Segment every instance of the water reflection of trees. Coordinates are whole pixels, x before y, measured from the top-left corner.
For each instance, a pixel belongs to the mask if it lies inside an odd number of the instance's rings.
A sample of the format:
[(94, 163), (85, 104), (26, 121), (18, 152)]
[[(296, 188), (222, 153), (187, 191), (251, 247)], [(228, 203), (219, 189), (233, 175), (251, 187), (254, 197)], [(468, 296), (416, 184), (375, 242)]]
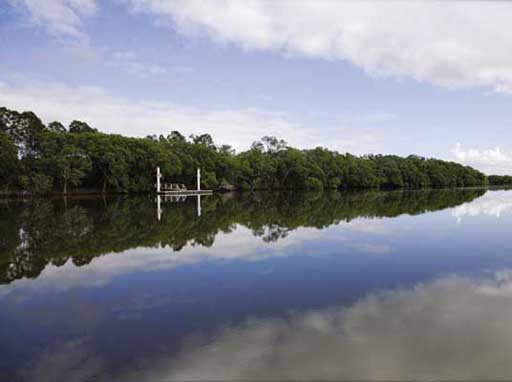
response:
[(202, 199), (202, 217), (197, 217), (192, 198), (185, 203), (165, 205), (161, 221), (156, 220), (156, 209), (153, 199), (149, 197), (138, 197), (107, 199), (98, 198), (59, 200), (40, 199), (25, 203), (4, 202), (0, 206), (0, 282), (5, 283), (24, 277), (37, 277), (47, 264), (60, 266), (70, 259), (77, 265), (87, 264), (94, 258), (103, 254), (122, 251), (136, 247), (168, 246), (177, 252), (187, 245), (212, 246), (218, 232), (230, 233), (237, 224), (251, 229), (254, 235), (267, 242), (277, 241), (298, 227), (314, 227), (321, 228), (359, 217), (373, 218), (394, 217), (403, 214), (413, 215), (455, 206), (472, 200), (484, 194), (482, 189), (375, 192), (353, 193), (264, 193), (216, 195)]

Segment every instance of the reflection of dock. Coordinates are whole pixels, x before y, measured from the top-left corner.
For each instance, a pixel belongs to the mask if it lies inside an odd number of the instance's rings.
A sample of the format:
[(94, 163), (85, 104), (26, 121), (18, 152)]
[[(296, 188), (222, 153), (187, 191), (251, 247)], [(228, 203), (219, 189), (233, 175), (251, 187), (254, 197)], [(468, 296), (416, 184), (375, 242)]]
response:
[(156, 200), (158, 201), (159, 199), (161, 202), (168, 203), (178, 203), (185, 202), (187, 198), (190, 195), (158, 195)]
[(162, 203), (176, 203), (185, 202), (188, 196), (195, 196), (197, 199), (197, 216), (200, 217), (202, 213), (201, 204), (201, 194), (187, 195), (170, 195), (166, 194), (162, 195), (158, 194), (156, 197), (157, 209), (157, 218), (160, 222), (162, 215), (163, 211), (162, 207)]

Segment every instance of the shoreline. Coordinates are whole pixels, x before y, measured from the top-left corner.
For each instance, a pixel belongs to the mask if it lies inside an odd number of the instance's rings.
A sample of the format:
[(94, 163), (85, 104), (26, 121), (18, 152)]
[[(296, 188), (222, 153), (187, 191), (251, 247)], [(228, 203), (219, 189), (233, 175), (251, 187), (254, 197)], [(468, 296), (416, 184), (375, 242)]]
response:
[(125, 196), (134, 196), (138, 195), (153, 196), (177, 195), (192, 196), (208, 194), (207, 195), (233, 193), (260, 192), (339, 192), (343, 193), (364, 192), (374, 191), (379, 192), (392, 192), (407, 191), (411, 192), (433, 190), (450, 190), (473, 189), (478, 189), (499, 190), (512, 188), (512, 185), (488, 185), (486, 186), (451, 187), (439, 188), (434, 188), (430, 187), (424, 188), (343, 188), (333, 189), (335, 188), (312, 189), (297, 189), (285, 188), (263, 189), (239, 189), (225, 190), (221, 189), (215, 190), (202, 190), (199, 193), (195, 190), (189, 190), (185, 193), (157, 193), (156, 191), (144, 192), (133, 192), (111, 191), (107, 192), (95, 191), (73, 191), (65, 193), (61, 192), (53, 192), (42, 194), (34, 194), (27, 192), (22, 192), (18, 191), (5, 193), (0, 193), (0, 200), (12, 199), (23, 200), (27, 200), (35, 198), (80, 197), (80, 198), (89, 197), (93, 198), (102, 197)]

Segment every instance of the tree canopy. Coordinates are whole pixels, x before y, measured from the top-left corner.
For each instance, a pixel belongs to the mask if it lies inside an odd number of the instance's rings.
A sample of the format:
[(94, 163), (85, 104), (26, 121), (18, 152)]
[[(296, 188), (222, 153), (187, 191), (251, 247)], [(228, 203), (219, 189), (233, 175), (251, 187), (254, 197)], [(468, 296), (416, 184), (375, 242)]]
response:
[(491, 175), (489, 176), (488, 177), (488, 181), (490, 185), (499, 186), (508, 186), (512, 185), (512, 176), (508, 175)]
[(188, 140), (180, 131), (171, 130), (167, 136), (150, 135), (144, 138), (137, 138), (103, 133), (81, 121), (72, 121), (67, 128), (61, 122), (53, 121), (46, 127), (32, 111), (21, 113), (0, 107), (0, 178), (3, 186), (0, 191), (16, 190), (34, 193), (79, 191), (124, 192), (147, 192), (154, 189), (154, 173), (156, 166), (160, 166), (164, 177), (168, 181), (193, 186), (196, 168), (200, 167), (202, 171), (202, 187), (212, 189), (361, 189), (436, 188), (478, 186), (487, 185), (488, 179), (484, 174), (470, 167), (453, 162), (414, 156), (402, 157), (391, 155), (368, 155), (360, 157), (319, 147), (305, 150), (289, 147), (285, 141), (272, 136), (264, 136), (260, 141), (254, 142), (249, 150), (238, 153), (229, 145), (217, 145), (210, 134), (191, 135)]

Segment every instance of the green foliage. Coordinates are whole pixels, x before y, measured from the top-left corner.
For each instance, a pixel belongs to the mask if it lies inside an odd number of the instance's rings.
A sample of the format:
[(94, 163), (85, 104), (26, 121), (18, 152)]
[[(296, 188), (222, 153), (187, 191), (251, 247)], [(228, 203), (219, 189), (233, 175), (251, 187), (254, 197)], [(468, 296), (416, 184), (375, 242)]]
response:
[[(154, 173), (156, 166), (160, 166), (165, 181), (184, 184), (191, 188), (195, 187), (196, 168), (202, 168), (202, 187), (216, 189), (348, 189), (443, 188), (451, 187), (487, 186), (487, 177), (479, 171), (457, 163), (411, 156), (405, 158), (391, 155), (373, 155), (358, 157), (347, 153), (343, 154), (320, 147), (310, 150), (301, 150), (289, 147), (285, 141), (269, 135), (252, 144), (251, 149), (237, 154), (228, 144), (217, 147), (209, 134), (192, 135), (188, 141), (179, 131), (172, 131), (167, 137), (152, 135), (145, 138), (132, 138), (101, 133), (84, 122), (72, 121), (67, 132), (61, 123), (52, 121), (47, 128), (32, 112), (19, 113), (0, 107), (0, 144), (5, 156), (13, 158), (16, 150), (16, 159), (0, 161), (0, 176), (5, 186), (33, 192), (46, 187), (36, 187), (33, 179), (38, 175), (49, 177), (52, 185), (66, 193), (68, 186), (104, 192), (148, 192), (154, 190)], [(492, 182), (502, 184), (506, 181), (493, 177)], [(22, 174), (24, 181), (17, 181)]]
[(18, 157), (18, 151), (14, 143), (11, 138), (7, 133), (0, 131), (0, 187), (2, 187), (1, 191), (7, 192), (10, 185), (16, 181), (16, 177), (20, 169), (20, 165)]
[(88, 133), (97, 131), (97, 130), (90, 127), (87, 123), (80, 121), (75, 120), (70, 123), (69, 128), (69, 132), (72, 133)]
[(178, 141), (183, 143), (186, 142), (186, 138), (178, 131), (172, 131), (168, 136), (167, 138), (169, 141), (174, 140)]
[(48, 128), (50, 131), (57, 132), (66, 132), (66, 129), (63, 124), (57, 121), (55, 121), (48, 124)]
[(304, 185), (306, 189), (322, 189), (323, 187), (323, 183), (317, 178), (312, 177), (308, 177), (305, 182), (305, 185)]
[(213, 139), (210, 134), (202, 134), (198, 136), (192, 135), (191, 134), (191, 138), (194, 144), (198, 144), (203, 145), (211, 149), (214, 149), (215, 147), (213, 140)]
[(488, 177), (489, 185), (500, 186), (508, 186), (512, 185), (512, 176), (506, 175), (491, 175)]
[(52, 191), (53, 185), (53, 177), (38, 173), (33, 173), (29, 176), (25, 175), (20, 176), (19, 181), (22, 188), (23, 189), (35, 194), (46, 194)]
[(37, 156), (41, 134), (46, 128), (39, 118), (32, 112), (24, 112), (20, 113), (16, 111), (12, 111), (3, 107), (0, 107), (0, 130), (9, 135), (17, 147), (21, 157), (25, 157), (28, 159)]
[(62, 186), (62, 192), (67, 193), (69, 185), (76, 187), (91, 169), (91, 161), (87, 152), (79, 146), (79, 140), (72, 134), (65, 134), (52, 132), (48, 131), (43, 134), (41, 149), (41, 164), (42, 169), (48, 171)]

